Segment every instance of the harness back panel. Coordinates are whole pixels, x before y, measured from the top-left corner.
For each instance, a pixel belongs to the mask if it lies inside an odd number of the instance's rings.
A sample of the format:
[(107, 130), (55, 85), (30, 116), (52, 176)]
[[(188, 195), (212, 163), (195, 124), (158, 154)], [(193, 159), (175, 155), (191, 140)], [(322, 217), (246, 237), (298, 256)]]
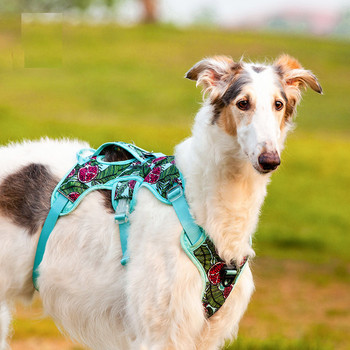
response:
[[(175, 164), (174, 156), (166, 156), (158, 153), (150, 153), (133, 145), (120, 142), (103, 144), (98, 150), (91, 154), (80, 158), (80, 160), (60, 182), (56, 187), (52, 196), (51, 205), (55, 201), (59, 193), (66, 197), (69, 201), (60, 215), (67, 215), (72, 211), (89, 192), (99, 189), (104, 189), (111, 190), (113, 194), (112, 199), (112, 204), (115, 210), (119, 199), (126, 199), (132, 200), (132, 211), (136, 202), (136, 194), (140, 187), (146, 187), (161, 201), (167, 204), (171, 204), (167, 198), (167, 192), (177, 184), (181, 184), (181, 175)], [(103, 153), (106, 147), (113, 145), (123, 148), (131, 154), (134, 158), (126, 161), (110, 162), (106, 162)], [(82, 150), (79, 154), (83, 155), (86, 150)]]

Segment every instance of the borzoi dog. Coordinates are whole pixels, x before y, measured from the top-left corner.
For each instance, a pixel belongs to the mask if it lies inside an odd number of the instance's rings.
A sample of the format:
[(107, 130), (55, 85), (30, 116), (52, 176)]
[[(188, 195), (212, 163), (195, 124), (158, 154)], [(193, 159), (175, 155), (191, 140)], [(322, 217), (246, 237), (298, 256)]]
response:
[[(138, 192), (136, 208), (131, 215), (128, 245), (130, 260), (125, 267), (120, 264), (122, 252), (113, 211), (106, 209), (106, 193), (99, 191), (91, 192), (72, 213), (59, 219), (47, 243), (46, 250), (39, 271), (38, 286), (44, 309), (71, 338), (89, 348), (97, 350), (127, 349), (162, 350), (220, 349), (225, 341), (236, 337), (239, 322), (247, 306), (254, 288), (252, 276), (248, 263), (224, 305), (209, 319), (203, 309), (202, 298), (203, 280), (195, 265), (184, 252), (180, 244), (182, 227), (172, 206), (162, 203), (145, 187)], [(227, 266), (237, 264), (254, 255), (251, 243), (271, 173), (280, 165), (280, 156), (285, 138), (292, 125), (292, 118), (301, 96), (301, 88), (309, 87), (320, 94), (322, 91), (317, 79), (310, 71), (303, 69), (296, 59), (283, 55), (270, 65), (238, 62), (223, 56), (204, 59), (192, 67), (185, 76), (204, 88), (205, 100), (196, 117), (191, 136), (176, 147), (175, 154), (176, 165), (186, 181), (185, 194), (192, 215), (214, 244), (218, 255)], [(89, 145), (73, 141), (43, 139), (35, 142), (14, 143), (0, 149), (0, 278), (0, 350), (5, 349), (10, 320), (9, 309), (15, 299), (32, 299), (34, 292), (32, 277), (33, 262), (41, 229), (50, 208), (50, 196), (57, 183), (76, 162), (76, 152)]]

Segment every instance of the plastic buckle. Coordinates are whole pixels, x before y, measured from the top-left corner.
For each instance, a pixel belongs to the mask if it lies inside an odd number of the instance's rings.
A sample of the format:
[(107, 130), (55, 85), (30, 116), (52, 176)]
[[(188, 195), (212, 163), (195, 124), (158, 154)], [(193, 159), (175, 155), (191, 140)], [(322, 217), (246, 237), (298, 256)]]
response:
[(119, 224), (123, 224), (128, 222), (129, 221), (130, 207), (130, 200), (124, 199), (122, 199), (118, 201), (118, 204), (115, 213), (115, 219), (118, 223)]
[(223, 286), (226, 287), (230, 286), (235, 280), (238, 274), (238, 273), (237, 269), (233, 268), (226, 267), (221, 268), (220, 275), (222, 283)]
[(182, 195), (183, 197), (183, 190), (182, 186), (178, 184), (179, 185), (177, 185), (171, 189), (167, 191), (167, 197), (170, 202), (173, 202), (180, 198)]

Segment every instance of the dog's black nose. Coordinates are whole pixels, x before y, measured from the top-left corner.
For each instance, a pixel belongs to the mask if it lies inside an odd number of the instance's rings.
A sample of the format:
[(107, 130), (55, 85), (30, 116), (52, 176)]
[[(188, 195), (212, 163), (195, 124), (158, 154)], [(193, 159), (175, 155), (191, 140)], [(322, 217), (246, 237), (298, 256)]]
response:
[(271, 171), (276, 169), (280, 164), (280, 158), (277, 152), (265, 152), (259, 155), (258, 161), (261, 168), (265, 171)]

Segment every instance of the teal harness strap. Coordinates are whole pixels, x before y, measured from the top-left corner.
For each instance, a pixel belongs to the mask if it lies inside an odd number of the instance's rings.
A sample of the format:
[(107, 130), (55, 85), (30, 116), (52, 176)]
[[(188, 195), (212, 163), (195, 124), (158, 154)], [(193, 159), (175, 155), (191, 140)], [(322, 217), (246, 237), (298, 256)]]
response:
[(118, 201), (118, 203), (117, 208), (115, 214), (115, 219), (119, 226), (119, 230), (121, 246), (123, 257), (122, 255), (121, 263), (122, 265), (126, 265), (128, 263), (129, 259), (129, 255), (127, 247), (128, 247), (128, 240), (130, 223), (129, 222), (130, 204), (130, 200), (124, 199), (122, 199)]
[(46, 219), (41, 232), (37, 246), (36, 255), (35, 255), (33, 271), (32, 277), (35, 289), (38, 290), (37, 279), (39, 275), (38, 268), (43, 258), (47, 242), (48, 239), (52, 231), (56, 224), (61, 212), (69, 200), (62, 195), (60, 193), (56, 200), (53, 204)]
[(188, 204), (186, 199), (184, 193), (183, 189), (181, 185), (177, 185), (170, 190), (167, 194), (167, 198), (171, 203), (190, 243), (193, 247), (197, 243), (202, 236), (202, 232), (199, 227), (195, 222), (190, 212)]

